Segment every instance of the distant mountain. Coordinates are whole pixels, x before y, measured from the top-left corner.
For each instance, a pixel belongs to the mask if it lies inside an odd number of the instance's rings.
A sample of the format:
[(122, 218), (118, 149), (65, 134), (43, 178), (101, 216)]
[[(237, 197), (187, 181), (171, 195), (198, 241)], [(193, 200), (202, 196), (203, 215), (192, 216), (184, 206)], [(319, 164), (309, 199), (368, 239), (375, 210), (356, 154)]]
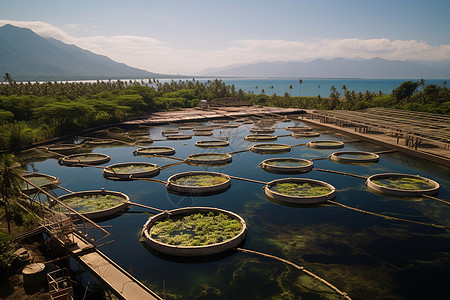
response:
[(253, 77), (292, 77), (315, 78), (362, 78), (373, 79), (377, 78), (396, 79), (422, 79), (420, 78), (446, 79), (450, 78), (450, 63), (446, 61), (439, 64), (428, 64), (422, 61), (420, 62), (393, 60), (388, 60), (380, 58), (366, 59), (357, 58), (353, 59), (336, 58), (331, 60), (318, 59), (308, 62), (291, 61), (263, 62), (242, 65), (233, 65), (220, 68), (211, 68), (201, 71), (198, 75), (209, 76), (230, 76)]
[(29, 29), (17, 27), (10, 25), (5, 25), (0, 28), (0, 74), (10, 73), (13, 79), (18, 81), (31, 80), (71, 80), (137, 78), (149, 78), (160, 77), (160, 74), (158, 74), (135, 68), (116, 62), (105, 56), (95, 54), (89, 51), (80, 48), (74, 45), (69, 45), (55, 39), (47, 39), (40, 36)]

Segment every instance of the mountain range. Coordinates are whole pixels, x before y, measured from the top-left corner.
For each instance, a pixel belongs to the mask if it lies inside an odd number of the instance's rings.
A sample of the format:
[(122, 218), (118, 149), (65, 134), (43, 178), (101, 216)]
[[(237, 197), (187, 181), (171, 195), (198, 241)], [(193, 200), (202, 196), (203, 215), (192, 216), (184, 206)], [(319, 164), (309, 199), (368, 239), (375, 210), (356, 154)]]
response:
[(424, 78), (441, 79), (446, 79), (450, 78), (450, 61), (428, 63), (424, 61), (411, 61), (389, 60), (380, 58), (366, 59), (352, 59), (336, 58), (331, 60), (319, 59), (307, 62), (294, 61), (261, 62), (249, 64), (230, 65), (222, 68), (209, 68), (199, 72), (199, 75), (208, 76), (269, 77), (290, 77), (313, 78), (357, 78), (376, 79), (380, 78), (385, 79), (420, 79)]
[[(117, 62), (105, 56), (96, 54), (73, 45), (66, 44), (56, 39), (41, 37), (29, 29), (22, 28), (7, 24), (0, 28), (0, 74), (9, 73), (13, 79), (18, 81), (37, 80), (89, 80), (147, 78), (166, 78), (183, 77), (178, 75), (166, 75), (149, 72), (141, 69), (131, 67), (125, 64)], [(196, 74), (196, 76), (233, 77), (278, 77), (323, 78), (354, 78), (417, 79), (450, 79), (450, 61), (432, 62), (416, 61), (387, 60), (382, 58), (364, 59), (352, 59), (336, 58), (331, 60), (319, 59), (311, 61), (284, 61), (237, 64), (219, 68), (208, 68)]]
[(66, 44), (58, 40), (50, 38), (44, 38), (38, 35), (29, 29), (17, 27), (8, 24), (0, 27), (0, 74), (9, 73), (14, 80), (22, 81), (31, 80), (77, 80), (100, 79), (145, 78), (150, 78), (161, 77), (161, 74), (154, 73), (128, 66), (125, 64), (116, 62), (105, 56), (99, 55), (72, 45)]

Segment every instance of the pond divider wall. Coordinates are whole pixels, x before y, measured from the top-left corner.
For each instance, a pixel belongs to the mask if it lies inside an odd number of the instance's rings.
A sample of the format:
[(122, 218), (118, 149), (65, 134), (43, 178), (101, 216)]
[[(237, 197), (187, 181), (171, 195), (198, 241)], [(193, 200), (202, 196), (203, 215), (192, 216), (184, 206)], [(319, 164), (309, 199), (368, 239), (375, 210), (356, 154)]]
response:
[[(191, 257), (208, 256), (221, 253), (237, 247), (245, 241), (247, 227), (243, 218), (232, 212), (217, 208), (205, 207), (189, 207), (187, 208), (181, 208), (158, 214), (149, 218), (143, 227), (142, 234), (147, 245), (152, 249), (164, 254), (175, 256)], [(187, 246), (171, 245), (157, 241), (151, 237), (150, 231), (152, 226), (158, 221), (167, 219), (169, 215), (172, 217), (200, 213), (210, 213), (208, 212), (222, 213), (239, 221), (242, 227), (239, 233), (234, 238), (226, 240), (222, 242), (209, 245), (199, 246)]]

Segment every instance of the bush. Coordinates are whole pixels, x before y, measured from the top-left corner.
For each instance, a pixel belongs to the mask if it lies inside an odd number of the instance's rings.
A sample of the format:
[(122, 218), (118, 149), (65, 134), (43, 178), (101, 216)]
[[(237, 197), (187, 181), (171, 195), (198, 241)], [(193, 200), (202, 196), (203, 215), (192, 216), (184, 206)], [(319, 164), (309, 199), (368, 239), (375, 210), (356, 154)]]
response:
[(13, 236), (5, 233), (0, 232), (0, 269), (4, 272), (8, 272), (10, 269), (15, 257), (14, 253), (16, 245), (13, 242)]

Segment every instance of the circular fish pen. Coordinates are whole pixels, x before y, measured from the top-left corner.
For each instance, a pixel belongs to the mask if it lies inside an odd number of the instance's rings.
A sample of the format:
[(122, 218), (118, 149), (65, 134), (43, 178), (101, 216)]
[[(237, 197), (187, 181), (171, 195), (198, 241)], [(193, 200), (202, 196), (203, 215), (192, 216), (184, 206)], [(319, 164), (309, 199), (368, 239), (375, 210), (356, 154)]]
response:
[(39, 192), (39, 189), (51, 189), (56, 188), (56, 186), (61, 183), (60, 182), (59, 178), (50, 175), (38, 173), (27, 173), (29, 174), (24, 174), (23, 177), (28, 181), (38, 187), (40, 188), (37, 188), (26, 182), (22, 182), (20, 187), (22, 192), (29, 195), (29, 194), (33, 194)]
[(108, 145), (115, 143), (115, 140), (113, 139), (99, 139), (97, 140), (91, 140), (86, 142), (87, 145), (95, 146)]
[(336, 190), (332, 185), (322, 181), (304, 178), (285, 178), (283, 179), (273, 180), (266, 185), (264, 189), (266, 196), (281, 203), (294, 204), (300, 205), (307, 204), (316, 204), (323, 203), (334, 198)]
[(186, 161), (188, 164), (199, 165), (223, 165), (231, 163), (232, 159), (232, 156), (228, 153), (198, 153), (196, 154), (192, 154), (187, 157)]
[(207, 141), (197, 141), (195, 144), (195, 146), (205, 148), (216, 148), (227, 147), (229, 146), (229, 142), (227, 141), (219, 141), (213, 140), (209, 141), (209, 140)]
[(210, 131), (214, 130), (215, 128), (212, 126), (206, 126), (202, 127), (197, 127), (192, 130), (195, 132)]
[(203, 130), (199, 131), (195, 131), (194, 134), (196, 136), (212, 136), (213, 134), (213, 132), (209, 130)]
[(232, 212), (217, 208), (201, 207), (190, 207), (172, 210), (150, 217), (143, 227), (142, 234), (147, 245), (153, 250), (157, 252), (172, 256), (193, 257), (214, 255), (228, 251), (240, 245), (245, 240), (247, 227), (243, 218)]
[(137, 139), (134, 144), (137, 145), (150, 145), (154, 143), (153, 139), (147, 138), (140, 138), (142, 139)]
[(306, 132), (314, 130), (310, 127), (302, 126), (289, 126), (291, 127), (286, 127), (285, 129), (292, 132)]
[(323, 149), (335, 149), (342, 148), (344, 147), (344, 143), (340, 141), (324, 140), (318, 140), (314, 141), (311, 141), (307, 143), (308, 148)]
[(319, 137), (320, 135), (321, 134), (317, 132), (307, 131), (305, 132), (294, 132), (290, 135), (295, 138), (306, 138)]
[(251, 135), (247, 135), (244, 139), (247, 141), (255, 142), (266, 141), (275, 141), (277, 140), (277, 136), (268, 134), (249, 134)]
[(336, 152), (332, 153), (329, 157), (329, 159), (336, 162), (347, 163), (374, 163), (379, 161), (379, 155), (376, 154), (371, 152), (357, 151), (339, 151), (341, 152)]
[(225, 174), (212, 172), (202, 171), (191, 171), (189, 172), (179, 173), (171, 176), (168, 180), (166, 186), (169, 191), (177, 192), (183, 194), (195, 194), (193, 195), (209, 194), (221, 192), (229, 188), (231, 184), (231, 180), (229, 176)]
[(250, 148), (250, 150), (255, 153), (264, 154), (285, 153), (290, 152), (291, 148), (289, 145), (281, 144), (256, 144)]
[(249, 130), (251, 133), (260, 134), (270, 134), (275, 132), (275, 129), (271, 128), (262, 128), (254, 127)]
[(138, 156), (144, 156), (163, 155), (171, 155), (175, 154), (175, 149), (171, 147), (161, 146), (156, 146), (154, 147), (145, 147), (137, 149), (133, 151), (133, 155)]
[(169, 135), (178, 134), (179, 132), (179, 130), (173, 129), (169, 130), (166, 130), (162, 131), (162, 134), (165, 135)]
[(366, 182), (369, 189), (384, 194), (396, 196), (415, 197), (419, 197), (424, 194), (427, 195), (436, 195), (439, 191), (440, 184), (435, 181), (416, 175), (393, 173), (385, 173), (383, 174), (376, 174), (369, 177)]
[(160, 167), (156, 164), (141, 162), (130, 162), (128, 163), (120, 163), (108, 166), (103, 169), (103, 176), (108, 179), (117, 180), (131, 180), (135, 178), (143, 178), (154, 177), (160, 173)]
[[(120, 192), (102, 190), (76, 192), (58, 197), (58, 200), (89, 219), (94, 219), (108, 217), (127, 209), (130, 204), (129, 196)], [(71, 215), (73, 213), (71, 212), (61, 204), (56, 204), (53, 208), (54, 210)]]
[(76, 154), (67, 156), (60, 158), (58, 162), (62, 165), (71, 166), (76, 166), (77, 164), (86, 165), (98, 165), (109, 162), (111, 159), (111, 157), (105, 154), (95, 153), (87, 153), (83, 154)]
[(219, 127), (225, 129), (230, 129), (237, 128), (241, 125), (239, 124), (224, 124)]
[(296, 158), (273, 158), (262, 161), (259, 166), (264, 170), (268, 172), (277, 173), (282, 173), (280, 174), (286, 173), (290, 174), (295, 173), (303, 173), (311, 171), (313, 167), (313, 162), (304, 159)]
[(59, 144), (48, 147), (47, 150), (49, 151), (61, 153), (65, 153), (72, 152), (78, 150), (81, 146), (82, 145), (72, 144)]
[(166, 139), (169, 140), (184, 140), (191, 139), (192, 137), (192, 135), (185, 135), (177, 134), (175, 135), (166, 135)]
[(179, 126), (178, 129), (179, 130), (185, 131), (186, 130), (192, 130), (195, 128), (191, 126)]

